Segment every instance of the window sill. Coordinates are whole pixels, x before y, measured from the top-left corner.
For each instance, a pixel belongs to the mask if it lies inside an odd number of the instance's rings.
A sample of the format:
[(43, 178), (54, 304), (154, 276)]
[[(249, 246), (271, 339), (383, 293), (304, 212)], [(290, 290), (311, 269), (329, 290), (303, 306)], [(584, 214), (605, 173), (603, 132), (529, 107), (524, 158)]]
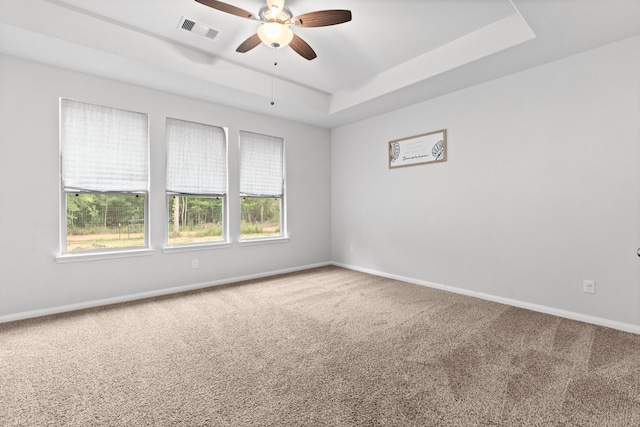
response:
[(289, 237), (277, 236), (279, 237), (269, 237), (249, 239), (240, 240), (238, 243), (239, 246), (247, 246), (258, 245), (278, 243), (286, 243), (290, 241)]
[(150, 256), (154, 254), (155, 250), (146, 248), (142, 249), (126, 250), (103, 252), (79, 253), (69, 253), (55, 257), (56, 262), (60, 264), (66, 263), (101, 260), (108, 259), (127, 258), (141, 256)]
[(170, 246), (166, 246), (162, 248), (162, 253), (175, 253), (197, 251), (228, 248), (231, 247), (231, 243), (227, 242), (219, 242), (217, 243), (195, 244), (189, 244)]

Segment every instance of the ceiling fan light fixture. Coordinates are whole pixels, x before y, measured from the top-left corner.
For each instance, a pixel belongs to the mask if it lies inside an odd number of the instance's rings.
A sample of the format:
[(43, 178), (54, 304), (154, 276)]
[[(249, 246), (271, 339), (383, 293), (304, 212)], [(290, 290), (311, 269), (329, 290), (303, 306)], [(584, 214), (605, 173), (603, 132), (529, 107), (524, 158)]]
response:
[(266, 22), (259, 27), (257, 33), (261, 41), (270, 47), (275, 48), (279, 48), (287, 46), (293, 40), (293, 32), (289, 27), (278, 22)]
[(267, 0), (260, 9), (257, 15), (238, 7), (216, 0), (195, 0), (200, 3), (225, 13), (260, 22), (260, 26), (257, 31), (241, 43), (235, 50), (240, 53), (245, 53), (253, 49), (262, 43), (275, 49), (290, 46), (294, 51), (305, 59), (312, 60), (317, 57), (313, 49), (299, 36), (293, 33), (290, 26), (309, 27), (325, 27), (340, 24), (351, 21), (352, 15), (351, 10), (322, 10), (294, 16), (289, 8), (284, 5), (285, 0)]

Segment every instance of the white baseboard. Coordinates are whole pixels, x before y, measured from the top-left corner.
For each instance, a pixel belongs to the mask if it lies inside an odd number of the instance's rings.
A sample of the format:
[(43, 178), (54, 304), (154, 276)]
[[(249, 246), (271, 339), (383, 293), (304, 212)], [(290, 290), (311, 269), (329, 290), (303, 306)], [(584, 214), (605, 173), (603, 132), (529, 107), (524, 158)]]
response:
[(378, 276), (402, 281), (441, 290), (478, 298), (490, 301), (583, 322), (632, 333), (640, 334), (640, 326), (578, 313), (483, 293), (407, 277), (336, 262), (327, 262), (302, 266), (219, 280), (169, 288), (79, 303), (11, 314), (0, 316), (0, 323), (3, 323), (102, 306), (173, 294), (188, 291), (229, 284), (315, 268), (331, 265)]
[(315, 264), (243, 276), (189, 285), (161, 289), (145, 292), (79, 303), (36, 310), (23, 312), (0, 316), (0, 323), (15, 321), (55, 314), (120, 303), (173, 294), (188, 291), (229, 284), (299, 271), (331, 265), (333, 265), (329, 262)]
[(493, 295), (425, 281), (403, 276), (396, 275), (359, 267), (335, 262), (332, 265), (377, 276), (388, 278), (441, 290), (478, 298), (507, 305), (521, 308), (574, 320), (636, 334), (640, 334), (640, 326), (597, 317), (554, 308)]

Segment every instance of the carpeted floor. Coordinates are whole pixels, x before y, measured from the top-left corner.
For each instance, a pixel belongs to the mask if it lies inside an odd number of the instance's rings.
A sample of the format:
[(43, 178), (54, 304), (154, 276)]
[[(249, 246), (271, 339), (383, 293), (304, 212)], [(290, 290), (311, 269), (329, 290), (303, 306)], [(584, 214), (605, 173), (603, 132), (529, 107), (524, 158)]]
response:
[(334, 267), (327, 267), (235, 285), (0, 325), (0, 426), (516, 426), (640, 426), (640, 336)]

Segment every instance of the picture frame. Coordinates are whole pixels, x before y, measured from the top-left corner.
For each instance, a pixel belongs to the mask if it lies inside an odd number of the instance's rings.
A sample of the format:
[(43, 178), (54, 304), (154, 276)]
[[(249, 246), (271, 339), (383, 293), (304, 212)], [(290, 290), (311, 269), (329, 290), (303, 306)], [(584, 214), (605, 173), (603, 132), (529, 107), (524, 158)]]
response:
[(388, 161), (389, 169), (433, 163), (446, 162), (447, 158), (447, 146), (446, 129), (435, 131), (389, 141), (388, 146)]

